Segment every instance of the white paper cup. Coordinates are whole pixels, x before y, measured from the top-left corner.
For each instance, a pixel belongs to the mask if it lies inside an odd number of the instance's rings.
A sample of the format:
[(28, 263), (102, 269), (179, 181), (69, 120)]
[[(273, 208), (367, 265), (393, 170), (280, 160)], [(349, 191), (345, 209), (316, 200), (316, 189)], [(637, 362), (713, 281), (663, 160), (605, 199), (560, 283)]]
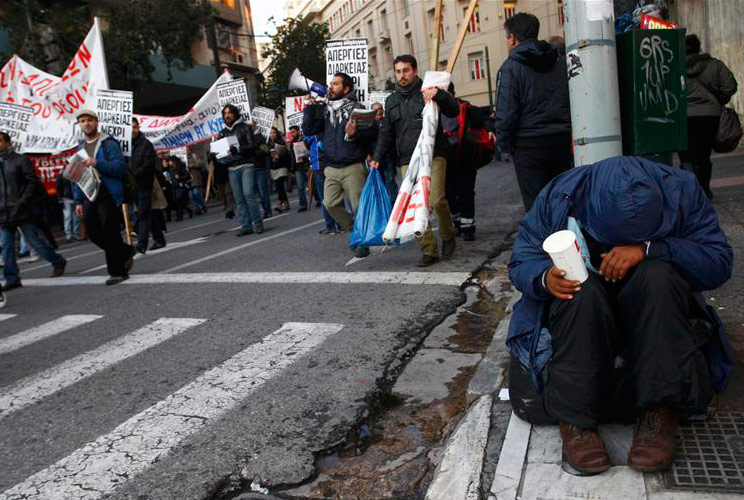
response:
[(543, 250), (549, 254), (555, 266), (560, 269), (566, 272), (565, 278), (571, 280), (575, 280), (583, 283), (588, 277), (588, 272), (580, 251), (576, 236), (571, 230), (562, 230), (552, 234), (543, 242)]

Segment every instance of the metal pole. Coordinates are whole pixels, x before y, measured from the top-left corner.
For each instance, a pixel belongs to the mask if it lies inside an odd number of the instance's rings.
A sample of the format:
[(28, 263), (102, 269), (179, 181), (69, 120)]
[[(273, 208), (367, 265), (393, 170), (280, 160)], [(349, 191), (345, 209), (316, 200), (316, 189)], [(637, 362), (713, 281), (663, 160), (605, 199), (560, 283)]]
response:
[(487, 44), (485, 47), (485, 54), (487, 74), (488, 95), (489, 99), (489, 112), (493, 112), (494, 103), (492, 85), (492, 80), (490, 63), (489, 50)]
[(614, 9), (612, 0), (565, 0), (564, 5), (566, 22), (565, 28), (570, 101), (575, 165), (580, 166), (590, 164), (606, 158), (622, 154), (622, 142), (614, 25)]

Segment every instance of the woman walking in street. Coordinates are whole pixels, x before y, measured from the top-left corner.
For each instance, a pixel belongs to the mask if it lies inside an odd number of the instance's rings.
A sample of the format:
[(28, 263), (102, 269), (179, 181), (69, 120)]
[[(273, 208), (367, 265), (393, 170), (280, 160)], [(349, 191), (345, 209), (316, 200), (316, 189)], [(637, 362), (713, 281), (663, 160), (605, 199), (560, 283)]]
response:
[(289, 210), (289, 203), (285, 188), (289, 170), (289, 156), (287, 148), (281, 132), (277, 128), (272, 127), (268, 141), (270, 176), (276, 187), (278, 198), (278, 203), (275, 209), (279, 212)]

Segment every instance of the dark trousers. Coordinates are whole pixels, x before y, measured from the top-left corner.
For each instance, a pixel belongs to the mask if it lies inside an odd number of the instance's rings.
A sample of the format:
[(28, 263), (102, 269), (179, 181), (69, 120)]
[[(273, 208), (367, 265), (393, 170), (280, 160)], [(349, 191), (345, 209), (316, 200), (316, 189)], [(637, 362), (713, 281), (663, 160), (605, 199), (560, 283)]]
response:
[[(554, 419), (587, 428), (594, 427), (602, 421), (611, 421), (634, 416), (638, 412), (661, 406), (671, 407), (684, 417), (704, 412), (713, 394), (704, 349), (709, 339), (709, 331), (693, 327), (692, 315), (693, 299), (689, 285), (670, 264), (660, 261), (644, 261), (620, 282), (612, 285), (593, 273), (571, 301), (552, 300), (549, 309), (549, 320), (554, 355), (548, 365), (543, 397), (545, 412)], [(515, 394), (517, 401), (525, 398)]]
[(106, 189), (102, 184), (99, 194), (95, 201), (91, 202), (86, 200), (83, 220), (87, 229), (89, 239), (105, 252), (107, 269), (110, 276), (128, 276), (124, 263), (132, 256), (133, 247), (124, 243), (121, 236), (122, 212)]
[(710, 160), (714, 140), (718, 130), (720, 117), (715, 116), (708, 116), (704, 117), (688, 117), (688, 143), (687, 150), (679, 151), (679, 158), (683, 168), (691, 169), (695, 174), (699, 183), (707, 194), (710, 196), (710, 182), (712, 174), (712, 164)]
[(447, 161), (446, 188), (446, 196), (454, 221), (459, 221), (461, 229), (466, 230), (475, 227), (475, 205), (474, 201), (477, 170), (475, 163), (475, 151), (468, 151), (468, 147), (461, 150), (458, 162), (457, 146), (448, 148)]
[(554, 138), (545, 138), (546, 144), (537, 146), (538, 138), (531, 138), (528, 144), (517, 145), (513, 153), (514, 164), (518, 183), (523, 200), (525, 211), (529, 211), (535, 199), (544, 186), (548, 184), (553, 178), (572, 167), (572, 157), (570, 135), (561, 141)]
[(234, 197), (228, 180), (223, 181), (219, 181), (217, 184), (218, 190), (223, 202), (224, 210), (230, 212), (235, 212), (235, 206)]
[(137, 191), (137, 205), (138, 219), (137, 242), (138, 248), (147, 249), (149, 238), (151, 231), (155, 241), (159, 243), (165, 243), (163, 229), (154, 215), (152, 208), (151, 190), (144, 190), (142, 191)]
[(285, 187), (288, 177), (286, 175), (275, 180), (274, 181), (278, 199), (280, 202), (284, 203), (287, 208), (288, 206), (288, 200), (287, 191)]

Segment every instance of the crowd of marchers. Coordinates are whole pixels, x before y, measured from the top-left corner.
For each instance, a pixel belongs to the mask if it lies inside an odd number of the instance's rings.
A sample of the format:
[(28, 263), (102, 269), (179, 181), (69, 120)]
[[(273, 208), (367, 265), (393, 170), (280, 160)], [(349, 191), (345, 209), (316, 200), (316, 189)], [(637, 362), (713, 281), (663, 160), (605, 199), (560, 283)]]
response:
[[(475, 133), (486, 129), (498, 142), (498, 150), (512, 157), (526, 213), (519, 229), (509, 265), (510, 278), (523, 295), (514, 308), (507, 341), (512, 358), (510, 373), (511, 402), (518, 416), (533, 423), (560, 423), (564, 468), (577, 475), (598, 474), (611, 466), (597, 426), (607, 421), (637, 421), (627, 464), (642, 472), (666, 470), (675, 458), (677, 421), (704, 415), (714, 393), (725, 389), (734, 362), (717, 313), (705, 304), (701, 292), (719, 287), (732, 275), (732, 252), (710, 201), (711, 149), (722, 110), (738, 87), (726, 64), (702, 52), (697, 36), (687, 36), (688, 148), (678, 153), (682, 169), (634, 157), (613, 157), (582, 168), (572, 168), (572, 135), (564, 48), (560, 39), (540, 42), (538, 18), (521, 12), (504, 23), (510, 54), (500, 69), (495, 110), (489, 115), (456, 98), (454, 88), (424, 88), (415, 57), (403, 54), (394, 58), (395, 89), (383, 105), (376, 105), (375, 123), (364, 127), (351, 116), (360, 107), (350, 75), (338, 72), (331, 81), (326, 100), (309, 100), (301, 125), (284, 132), (274, 127), (267, 138), (232, 104), (221, 109), (225, 125), (218, 137), (235, 137), (229, 156), (191, 157), (188, 166), (175, 156), (161, 158), (133, 122), (133, 156), (126, 162), (117, 142), (99, 131), (96, 112), (84, 109), (76, 117), (85, 137), (78, 146), (101, 176), (102, 188), (94, 202), (85, 198), (78, 187), (61, 180), (57, 190), (65, 211), (65, 238), (76, 239), (80, 220), (89, 239), (104, 251), (111, 285), (127, 279), (136, 253), (165, 247), (168, 221), (207, 212), (205, 195), (217, 196), (226, 216), (241, 221), (237, 236), (260, 235), (275, 213), (290, 210), (288, 191), (295, 184), (299, 194), (297, 212), (305, 211), (315, 198), (326, 224), (321, 234), (349, 233), (370, 168), (381, 172), (391, 200), (396, 199), (398, 175), (405, 176), (422, 128), (422, 113), (427, 102), (436, 102), (440, 113), (433, 150), (429, 206), (438, 222), (441, 244), (429, 228), (419, 240), (422, 255), (417, 264), (425, 268), (456, 254), (458, 234), (467, 242), (475, 238), (475, 188), (477, 169), (483, 163)], [(0, 132), (0, 219), (6, 292), (22, 285), (15, 254), (17, 233), (52, 266), (54, 277), (64, 274), (66, 262), (52, 247), (56, 245), (37, 208), (43, 189), (27, 158), (13, 152), (8, 134)], [(569, 279), (541, 247), (551, 233), (571, 229), (589, 275), (583, 282)], [(130, 246), (121, 238), (122, 204), (128, 196), (136, 210), (136, 243)], [(368, 247), (355, 248), (357, 258), (369, 256)]]

